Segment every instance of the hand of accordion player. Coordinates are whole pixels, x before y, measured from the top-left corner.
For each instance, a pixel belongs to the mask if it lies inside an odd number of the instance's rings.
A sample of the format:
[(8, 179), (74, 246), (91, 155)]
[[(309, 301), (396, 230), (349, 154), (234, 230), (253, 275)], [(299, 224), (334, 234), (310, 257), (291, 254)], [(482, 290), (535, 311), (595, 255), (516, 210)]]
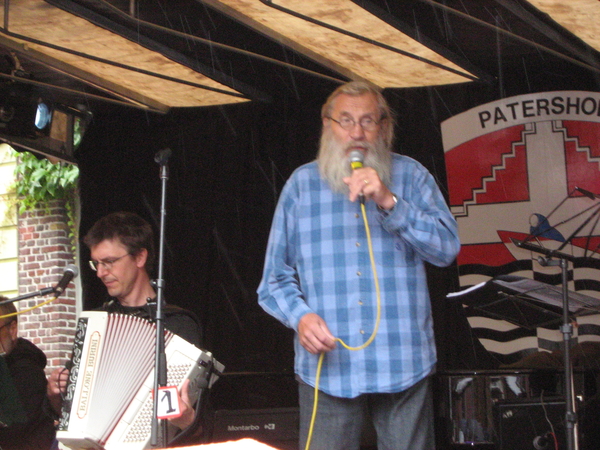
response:
[(49, 376), (47, 382), (47, 397), (54, 412), (60, 416), (62, 404), (62, 396), (65, 392), (67, 387), (69, 372), (68, 368), (56, 368)]
[(188, 379), (183, 382), (183, 383), (178, 393), (181, 412), (181, 416), (168, 420), (171, 424), (181, 429), (184, 429), (190, 426), (194, 422), (195, 411), (192, 406), (189, 397), (189, 386), (190, 380)]

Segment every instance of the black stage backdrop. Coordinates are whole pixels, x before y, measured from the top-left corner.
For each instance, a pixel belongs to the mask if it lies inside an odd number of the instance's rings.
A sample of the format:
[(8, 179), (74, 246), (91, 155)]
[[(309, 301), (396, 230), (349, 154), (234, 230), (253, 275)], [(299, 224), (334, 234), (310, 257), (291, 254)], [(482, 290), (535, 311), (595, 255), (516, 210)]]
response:
[[(320, 84), (309, 98), (284, 97), (269, 104), (255, 102), (226, 106), (174, 111), (166, 115), (152, 114), (133, 109), (106, 107), (97, 110), (76, 156), (80, 169), (81, 218), (80, 235), (84, 235), (96, 219), (113, 211), (126, 210), (137, 212), (153, 224), (158, 240), (161, 196), (160, 168), (153, 158), (163, 148), (172, 149), (167, 186), (165, 252), (164, 265), (165, 297), (168, 302), (195, 311), (204, 325), (204, 347), (212, 352), (229, 373), (263, 374), (269, 385), (262, 390), (255, 384), (222, 398), (237, 404), (218, 407), (293, 406), (295, 391), (278, 391), (270, 376), (280, 374), (291, 380), (293, 371), (292, 333), (269, 316), (257, 305), (256, 290), (260, 280), (265, 249), (273, 213), (282, 186), (294, 168), (315, 158), (321, 128), (320, 106), (335, 86)], [(447, 118), (477, 105), (510, 95), (557, 89), (594, 89), (597, 84), (590, 78), (577, 79), (557, 68), (557, 76), (529, 77), (526, 81), (517, 75), (514, 80), (503, 79), (502, 90), (497, 86), (469, 84), (431, 88), (389, 90), (384, 93), (399, 116), (395, 151), (416, 158), (429, 169), (446, 193), (446, 177), (439, 123)], [(458, 287), (456, 267), (444, 269), (431, 268), (431, 289), (441, 369), (490, 368), (483, 351), (471, 338), (459, 309), (445, 300), (445, 295)], [(81, 269), (85, 310), (99, 306), (105, 297), (105, 289), (85, 263)], [(82, 244), (81, 261), (89, 259), (89, 251)]]

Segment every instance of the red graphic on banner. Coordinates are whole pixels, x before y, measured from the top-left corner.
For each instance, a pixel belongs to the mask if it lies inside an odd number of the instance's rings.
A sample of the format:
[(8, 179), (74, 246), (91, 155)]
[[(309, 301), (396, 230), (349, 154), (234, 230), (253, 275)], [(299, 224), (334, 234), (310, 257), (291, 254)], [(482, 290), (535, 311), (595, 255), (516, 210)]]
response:
[[(458, 221), (463, 245), (458, 258), (459, 267), (469, 265), (501, 267), (533, 256), (514, 245), (510, 238), (525, 239), (533, 229), (532, 220), (540, 222), (549, 229), (538, 237), (537, 241), (549, 242), (555, 239), (557, 248), (570, 234), (569, 228), (554, 228), (557, 218), (546, 219), (545, 215), (551, 212), (565, 197), (578, 198), (600, 193), (600, 122), (566, 121), (547, 121), (553, 126), (518, 125), (476, 137), (446, 152), (446, 160), (450, 205)], [(599, 259), (600, 242), (600, 228), (586, 237), (587, 230), (567, 244), (574, 256), (591, 256)], [(544, 198), (532, 198), (533, 186), (549, 194)], [(512, 231), (510, 226), (517, 218), (521, 221)], [(579, 204), (568, 214), (577, 215)], [(490, 239), (490, 227), (493, 227), (495, 239)], [(489, 215), (485, 213), (485, 207), (492, 208)], [(574, 188), (583, 188), (583, 193)]]
[[(467, 142), (446, 153), (446, 162), (451, 206), (461, 205), (467, 201), (474, 201), (478, 204), (523, 201), (528, 199), (526, 160), (525, 146), (520, 143), (524, 127), (519, 125), (510, 128), (487, 134)], [(484, 192), (476, 193), (477, 189)]]

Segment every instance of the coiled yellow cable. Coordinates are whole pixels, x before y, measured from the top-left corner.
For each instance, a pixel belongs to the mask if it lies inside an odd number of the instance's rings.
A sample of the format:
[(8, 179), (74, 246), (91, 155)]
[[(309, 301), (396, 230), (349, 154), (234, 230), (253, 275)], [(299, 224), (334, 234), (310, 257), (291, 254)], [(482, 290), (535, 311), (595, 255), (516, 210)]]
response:
[[(380, 290), (373, 250), (369, 224), (364, 203), (361, 203), (361, 209), (366, 232), (370, 259), (375, 285), (377, 302), (377, 313), (375, 327), (369, 339), (363, 344), (357, 347), (351, 347), (338, 338), (334, 339), (338, 342), (345, 348), (351, 351), (357, 351), (362, 350), (369, 346), (373, 341), (378, 331), (381, 317), (381, 305)], [(312, 414), (305, 450), (309, 450), (315, 421), (317, 412), (318, 400), (318, 392), (322, 363), (326, 353), (321, 353), (319, 357), (316, 376), (315, 385), (314, 401)]]

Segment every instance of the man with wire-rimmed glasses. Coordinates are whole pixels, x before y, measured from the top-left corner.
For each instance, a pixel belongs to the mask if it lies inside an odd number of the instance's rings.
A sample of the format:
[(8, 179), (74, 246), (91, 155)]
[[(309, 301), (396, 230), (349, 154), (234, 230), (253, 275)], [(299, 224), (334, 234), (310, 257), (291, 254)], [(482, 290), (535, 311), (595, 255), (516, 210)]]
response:
[[(100, 309), (107, 312), (139, 316), (148, 319), (154, 318), (155, 299), (156, 293), (151, 283), (151, 276), (154, 266), (155, 257), (153, 232), (149, 223), (136, 214), (128, 212), (116, 212), (103, 217), (93, 225), (84, 238), (84, 242), (89, 247), (91, 257), (89, 264), (106, 287), (110, 298)], [(199, 347), (201, 338), (199, 323), (192, 313), (169, 304), (165, 309), (165, 328)]]
[[(100, 219), (93, 225), (84, 238), (85, 244), (89, 247), (91, 257), (89, 264), (106, 287), (110, 298), (98, 310), (113, 313), (137, 316), (151, 321), (156, 315), (156, 293), (151, 283), (151, 275), (155, 259), (153, 231), (149, 223), (136, 214), (129, 212), (114, 212)], [(166, 329), (201, 348), (201, 328), (198, 320), (193, 313), (173, 305), (166, 304), (164, 310), (164, 325)], [(60, 394), (66, 385), (67, 374), (59, 369), (52, 373), (49, 380), (48, 392), (57, 413), (60, 409)], [(190, 425), (194, 418), (194, 413), (187, 399), (187, 382), (182, 387), (182, 416), (171, 420), (172, 424), (182, 429)]]

